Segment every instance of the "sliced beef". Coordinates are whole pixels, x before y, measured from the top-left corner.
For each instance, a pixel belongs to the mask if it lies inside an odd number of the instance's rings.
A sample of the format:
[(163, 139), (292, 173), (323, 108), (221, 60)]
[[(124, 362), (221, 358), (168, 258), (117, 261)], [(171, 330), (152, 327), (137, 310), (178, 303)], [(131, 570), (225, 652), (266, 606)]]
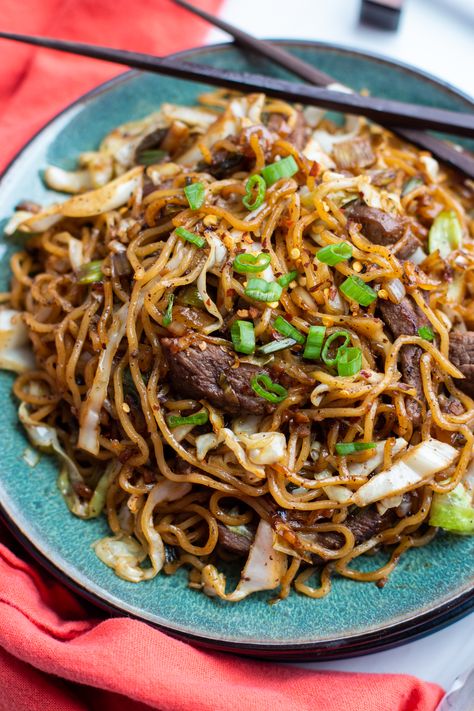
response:
[(464, 375), (466, 379), (459, 379), (455, 381), (458, 387), (471, 397), (474, 397), (474, 331), (466, 332), (454, 332), (450, 333), (450, 341), (449, 356), (451, 361)]
[(459, 399), (452, 396), (448, 397), (442, 394), (438, 398), (439, 403), (441, 411), (450, 415), (460, 416), (465, 412), (464, 407)]
[(303, 112), (298, 110), (297, 113), (295, 124), (291, 132), (289, 128), (284, 115), (279, 113), (270, 113), (267, 122), (267, 128), (271, 131), (280, 134), (297, 148), (297, 150), (302, 151), (306, 144), (309, 132), (307, 124), (306, 124)]
[(238, 151), (228, 151), (223, 149), (215, 152), (212, 156), (212, 160), (210, 164), (203, 161), (198, 164), (197, 169), (199, 171), (210, 173), (214, 177), (219, 180), (229, 177), (238, 171), (247, 171), (251, 169), (252, 161), (249, 157)]
[(420, 241), (411, 231), (407, 231), (407, 233), (393, 245), (392, 251), (398, 260), (406, 260), (410, 258), (418, 248), (422, 246)]
[(404, 218), (390, 214), (379, 209), (370, 207), (361, 201), (357, 200), (349, 204), (344, 210), (345, 214), (348, 219), (361, 224), (363, 233), (367, 239), (376, 244), (385, 246), (389, 246), (397, 242), (403, 235), (406, 229), (406, 222)]
[[(430, 325), (425, 316), (417, 309), (415, 304), (409, 297), (405, 297), (398, 305), (386, 300), (379, 300), (379, 306), (384, 322), (396, 339), (402, 335), (416, 336), (420, 327)], [(412, 344), (403, 346), (400, 352), (400, 363), (404, 382), (416, 389), (418, 400), (411, 398), (407, 399), (407, 413), (416, 428), (421, 424), (422, 407), (420, 403), (424, 402), (424, 397), (419, 363), (422, 353), (422, 349)]]
[(349, 140), (335, 143), (333, 149), (333, 156), (338, 168), (342, 170), (353, 170), (363, 168), (371, 165), (375, 160), (375, 155), (372, 149), (371, 143), (369, 139), (365, 137), (359, 137)]
[[(390, 509), (381, 516), (374, 508), (359, 509), (353, 513), (349, 514), (343, 525), (347, 526), (351, 530), (354, 535), (356, 545), (363, 543), (379, 533), (393, 526), (397, 516)], [(332, 550), (336, 550), (340, 548), (344, 545), (344, 536), (337, 532), (327, 532), (319, 534), (321, 544)], [(319, 556), (313, 556), (313, 562), (318, 563), (322, 563), (325, 561)]]
[(245, 535), (236, 532), (230, 529), (219, 521), (217, 524), (218, 528), (218, 539), (220, 544), (228, 551), (237, 555), (246, 555), (249, 553), (252, 542), (253, 539)]
[(151, 150), (160, 149), (163, 141), (167, 134), (169, 128), (158, 128), (153, 131), (145, 136), (140, 142), (136, 148), (135, 153), (135, 162), (140, 162), (140, 158), (141, 154), (145, 151)]
[(256, 394), (251, 387), (250, 381), (257, 374), (269, 374), (266, 370), (255, 365), (236, 360), (235, 354), (221, 346), (197, 339), (190, 342), (188, 338), (163, 338), (160, 342), (169, 367), (172, 388), (182, 396), (200, 400), (205, 399), (211, 404), (229, 414), (251, 414), (262, 415), (272, 412), (275, 406)]

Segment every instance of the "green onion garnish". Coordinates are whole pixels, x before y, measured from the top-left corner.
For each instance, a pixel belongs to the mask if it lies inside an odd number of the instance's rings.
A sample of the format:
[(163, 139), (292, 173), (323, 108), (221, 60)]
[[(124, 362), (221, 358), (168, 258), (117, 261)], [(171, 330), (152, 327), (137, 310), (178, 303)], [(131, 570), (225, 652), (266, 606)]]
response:
[(178, 236), (187, 241), (193, 244), (199, 248), (203, 248), (206, 244), (206, 240), (201, 236), (191, 232), (182, 227), (178, 227), (175, 231)]
[(184, 192), (187, 199), (190, 207), (192, 210), (196, 210), (200, 208), (204, 202), (205, 198), (205, 185), (201, 182), (197, 182), (191, 184), (184, 187)]
[(444, 258), (448, 257), (451, 251), (460, 247), (462, 243), (462, 229), (457, 216), (452, 209), (447, 211), (442, 211), (435, 219), (429, 231), (428, 240), (428, 247), (430, 254), (438, 250), (441, 257)]
[(269, 254), (265, 253), (254, 254), (250, 253), (238, 254), (233, 263), (233, 269), (239, 273), (243, 274), (250, 273), (258, 273), (262, 271), (270, 264), (271, 258)]
[(278, 285), (279, 283), (281, 287), (286, 288), (293, 281), (298, 277), (298, 272), (295, 270), (281, 276), (277, 279)]
[(359, 277), (354, 275), (351, 275), (341, 284), (339, 288), (343, 295), (347, 298), (354, 301), (363, 306), (369, 306), (377, 297), (377, 293)]
[(290, 155), (274, 163), (264, 167), (261, 171), (261, 173), (267, 185), (270, 186), (282, 178), (289, 178), (298, 172), (299, 168), (293, 156)]
[(313, 360), (317, 360), (321, 357), (322, 349), (326, 331), (326, 327), (322, 326), (315, 326), (311, 325), (309, 329), (303, 356), (305, 358)]
[(356, 452), (363, 451), (375, 448), (376, 444), (373, 442), (353, 442), (349, 443), (336, 443), (335, 447), (337, 454), (341, 455), (345, 455), (352, 454)]
[(333, 266), (343, 261), (346, 261), (352, 257), (353, 249), (351, 244), (347, 242), (339, 242), (341, 243), (328, 245), (317, 252), (316, 256), (319, 261), (329, 265), (329, 266)]
[[(350, 341), (350, 333), (345, 330), (340, 330), (331, 334), (327, 339), (322, 350), (322, 354), (321, 356), (323, 361), (327, 366), (332, 367), (336, 365), (338, 359), (340, 348), (345, 349)], [(332, 343), (339, 338), (344, 338), (344, 342), (340, 345), (334, 358), (329, 358), (329, 350)]]
[(280, 403), (287, 397), (288, 393), (284, 387), (277, 383), (273, 382), (269, 376), (263, 373), (256, 375), (251, 379), (251, 386), (255, 393), (274, 404)]
[(284, 338), (286, 339), (272, 341), (258, 348), (258, 352), (266, 355), (280, 351), (291, 347), (296, 344), (296, 340), (292, 338)]
[(259, 278), (250, 278), (244, 292), (246, 296), (258, 301), (267, 302), (278, 302), (282, 293), (282, 287), (276, 282), (267, 282), (266, 280)]
[(176, 415), (172, 415), (168, 416), (167, 421), (169, 427), (174, 428), (183, 425), (201, 425), (207, 423), (209, 418), (208, 412), (205, 410), (186, 417)]
[(434, 333), (432, 329), (427, 326), (423, 326), (418, 329), (418, 335), (422, 338), (429, 341), (433, 341), (434, 339)]
[(242, 201), (244, 206), (251, 212), (261, 206), (265, 198), (266, 186), (265, 180), (259, 175), (252, 175), (247, 181), (245, 186), (246, 194)]
[(403, 197), (415, 189), (423, 185), (423, 180), (416, 177), (412, 177), (405, 183), (403, 187), (401, 192), (401, 196)]
[(167, 155), (166, 151), (160, 149), (152, 150), (142, 150), (137, 157), (137, 162), (142, 165), (146, 165), (146, 166), (155, 164), (159, 162)]
[(162, 324), (166, 327), (170, 325), (172, 321), (172, 312), (174, 299), (174, 295), (173, 293), (169, 295), (168, 302), (167, 306), (162, 319)]
[(231, 327), (231, 336), (235, 351), (248, 354), (254, 353), (255, 348), (255, 336), (253, 324), (251, 322), (240, 320), (236, 320)]
[(347, 348), (343, 347), (338, 349), (337, 358), (337, 363), (336, 363), (339, 376), (351, 376), (356, 374), (362, 369), (362, 352), (360, 348), (356, 347)]
[(291, 324), (282, 317), (278, 316), (275, 320), (273, 326), (280, 334), (291, 338), (301, 345), (304, 344), (306, 339), (304, 335), (299, 331)]
[(78, 271), (78, 283), (83, 285), (88, 284), (99, 282), (103, 279), (102, 266), (102, 260), (96, 260), (81, 266)]

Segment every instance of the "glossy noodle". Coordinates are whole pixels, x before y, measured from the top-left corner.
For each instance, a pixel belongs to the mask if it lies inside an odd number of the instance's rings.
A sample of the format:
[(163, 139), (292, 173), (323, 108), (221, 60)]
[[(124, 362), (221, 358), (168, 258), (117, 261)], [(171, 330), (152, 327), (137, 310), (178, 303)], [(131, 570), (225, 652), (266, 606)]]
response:
[[(472, 184), (378, 126), (352, 116), (339, 126), (317, 109), (304, 110), (260, 95), (244, 96), (218, 92), (203, 96), (198, 107), (164, 105), (154, 115), (113, 130), (96, 151), (81, 155), (76, 172), (50, 167), (44, 176), (51, 187), (73, 195), (46, 208), (25, 201), (14, 215), (6, 233), (28, 235), (24, 248), (12, 257), (12, 285), (0, 314), (0, 364), (19, 373), (13, 389), (20, 403), (20, 419), (34, 445), (59, 456), (59, 487), (72, 513), (84, 518), (106, 515), (111, 534), (94, 545), (97, 556), (123, 579), (137, 583), (187, 567), (190, 587), (233, 602), (264, 589), (284, 599), (292, 588), (315, 599), (328, 594), (335, 574), (383, 586), (402, 555), (412, 547), (427, 545), (441, 528), (460, 534), (474, 534), (472, 455), (474, 411), (474, 269)], [(355, 560), (380, 549), (388, 561), (376, 570)], [(228, 560), (237, 564), (241, 580), (233, 590), (221, 570)]]

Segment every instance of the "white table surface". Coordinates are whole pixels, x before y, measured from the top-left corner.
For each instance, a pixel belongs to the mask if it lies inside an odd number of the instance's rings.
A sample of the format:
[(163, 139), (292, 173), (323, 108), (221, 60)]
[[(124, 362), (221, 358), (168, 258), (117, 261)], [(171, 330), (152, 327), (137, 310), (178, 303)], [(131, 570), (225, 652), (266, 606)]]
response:
[[(467, 93), (474, 94), (473, 49), (474, 23), (474, 0), (406, 0), (398, 32), (394, 33), (358, 25), (360, 0), (252, 0), (225, 0), (220, 16), (225, 19), (260, 37), (278, 37), (312, 39), (342, 44), (375, 52), (415, 65), (457, 86)], [(385, 652), (360, 657), (356, 659), (303, 665), (315, 669), (336, 669), (342, 671), (384, 673), (409, 673), (439, 684), (448, 690), (456, 677), (474, 663), (474, 613), (451, 626), (422, 639)], [(209, 38), (210, 43), (228, 40), (228, 36), (218, 30), (213, 30)]]

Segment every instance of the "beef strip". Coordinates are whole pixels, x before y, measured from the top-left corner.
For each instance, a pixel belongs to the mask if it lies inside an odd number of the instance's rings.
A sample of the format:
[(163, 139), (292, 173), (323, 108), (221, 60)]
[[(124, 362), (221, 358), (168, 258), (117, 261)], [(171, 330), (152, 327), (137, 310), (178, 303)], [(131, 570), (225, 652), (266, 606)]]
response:
[(281, 134), (300, 151), (302, 151), (306, 144), (309, 131), (304, 116), (303, 112), (298, 110), (295, 123), (293, 130), (289, 133), (289, 128), (284, 115), (277, 113), (270, 113), (268, 118), (267, 127), (270, 131)]
[[(390, 509), (382, 515), (372, 508), (359, 509), (353, 513), (349, 514), (343, 525), (347, 526), (351, 530), (354, 535), (355, 541), (355, 545), (359, 545), (392, 526), (396, 519), (394, 512)], [(336, 550), (340, 548), (344, 545), (344, 536), (337, 532), (324, 532), (319, 535), (320, 543), (331, 550)], [(325, 562), (323, 558), (313, 554), (313, 562), (317, 564), (321, 564)]]
[(243, 362), (239, 363), (234, 354), (224, 347), (197, 339), (190, 342), (188, 338), (161, 338), (162, 349), (168, 364), (173, 388), (182, 396), (200, 400), (205, 399), (211, 404), (229, 414), (250, 414), (263, 415), (272, 412), (275, 406), (255, 393), (250, 384), (251, 378), (258, 374), (268, 375), (268, 371), (255, 365)]
[[(408, 296), (403, 298), (399, 304), (395, 304), (387, 300), (379, 300), (379, 306), (384, 322), (396, 339), (402, 335), (417, 336), (419, 327), (429, 326), (428, 320), (416, 307), (412, 300)], [(407, 401), (407, 413), (416, 428), (421, 424), (422, 408), (424, 397), (419, 364), (423, 349), (415, 345), (404, 345), (400, 352), (400, 363), (404, 382), (416, 389), (418, 400), (410, 398)]]
[(448, 397), (440, 393), (438, 399), (441, 411), (448, 414), (458, 416), (464, 414), (465, 410), (460, 400), (452, 396)]
[(212, 154), (212, 160), (210, 164), (202, 160), (197, 167), (198, 171), (206, 172), (210, 174), (214, 177), (219, 180), (229, 177), (238, 171), (249, 171), (253, 161), (249, 157), (238, 151), (229, 151), (221, 149)]
[(359, 169), (371, 165), (375, 160), (375, 156), (373, 152), (371, 143), (369, 139), (365, 137), (360, 137), (333, 144), (333, 156), (339, 170), (350, 170)]
[(346, 216), (351, 220), (361, 224), (364, 235), (373, 243), (386, 246), (390, 246), (399, 240), (404, 234), (406, 227), (406, 221), (401, 217), (390, 214), (379, 209), (370, 207), (361, 201), (357, 200), (349, 204), (344, 211)]
[(218, 530), (218, 539), (220, 544), (227, 550), (238, 555), (248, 555), (253, 539), (229, 529), (229, 528), (220, 522), (217, 522)]
[(409, 231), (393, 245), (392, 250), (393, 254), (400, 260), (406, 260), (410, 258), (418, 248), (422, 246), (420, 240), (410, 231)]
[(135, 162), (139, 162), (141, 153), (145, 151), (159, 149), (162, 143), (168, 132), (168, 128), (157, 128), (148, 134), (144, 136), (137, 146), (135, 150)]
[(451, 361), (463, 374), (466, 378), (455, 380), (456, 384), (460, 389), (471, 397), (474, 397), (474, 331), (468, 331), (466, 332), (454, 332), (450, 333), (450, 339), (449, 356)]

